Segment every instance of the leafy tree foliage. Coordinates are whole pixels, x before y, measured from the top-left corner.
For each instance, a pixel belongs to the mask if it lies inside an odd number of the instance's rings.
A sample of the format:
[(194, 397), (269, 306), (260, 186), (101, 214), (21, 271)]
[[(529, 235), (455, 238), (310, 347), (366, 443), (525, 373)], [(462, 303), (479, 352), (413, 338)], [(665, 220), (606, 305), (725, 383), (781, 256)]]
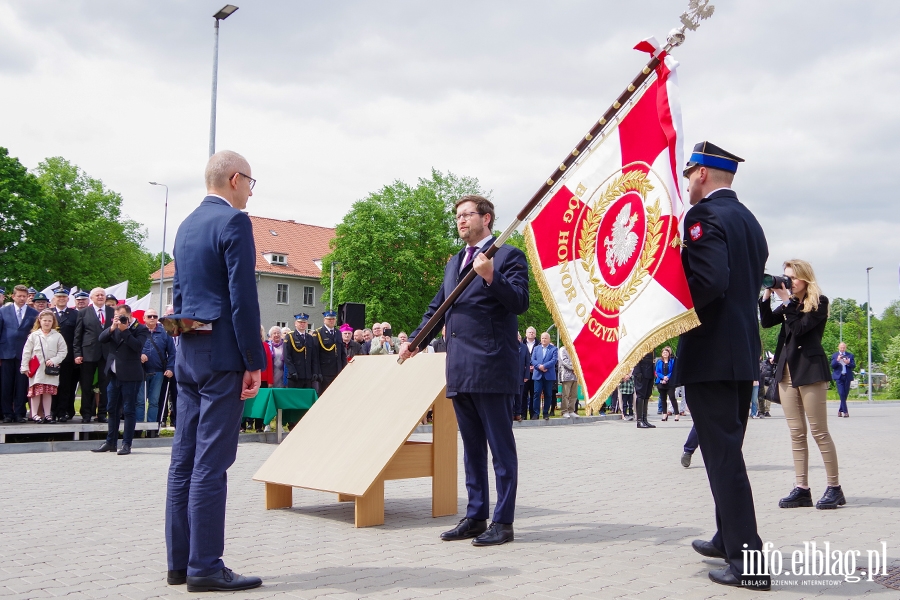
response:
[[(520, 332), (524, 339), (526, 327), (534, 327), (540, 338), (540, 333), (548, 330), (554, 323), (552, 316), (544, 301), (532, 269), (529, 267), (529, 298), (530, 302), (529, 309), (518, 317)], [(517, 231), (508, 239), (507, 243), (520, 249), (525, 253), (526, 249), (524, 235)], [(556, 340), (556, 332), (551, 330), (551, 339)]]
[(366, 304), (366, 317), (369, 322), (389, 321), (395, 331), (411, 331), (417, 324), (442, 282), (444, 268), (449, 257), (460, 249), (461, 243), (456, 233), (453, 204), (458, 197), (465, 194), (486, 194), (476, 179), (433, 170), (429, 179), (420, 178), (415, 187), (398, 180), (356, 202), (337, 227), (331, 253), (323, 258), (322, 277), (325, 299), (329, 296), (331, 263), (335, 262), (334, 303), (357, 302)]
[(57, 280), (67, 287), (76, 285), (85, 290), (96, 286), (105, 287), (125, 280), (129, 280), (129, 295), (146, 294), (150, 286), (148, 275), (159, 266), (142, 246), (146, 236), (145, 230), (136, 222), (122, 214), (122, 196), (107, 188), (100, 180), (91, 177), (62, 157), (49, 158), (39, 164), (34, 175), (30, 174), (4, 149), (0, 148), (0, 218), (2, 222), (2, 276), (6, 284), (26, 283), (39, 289)]

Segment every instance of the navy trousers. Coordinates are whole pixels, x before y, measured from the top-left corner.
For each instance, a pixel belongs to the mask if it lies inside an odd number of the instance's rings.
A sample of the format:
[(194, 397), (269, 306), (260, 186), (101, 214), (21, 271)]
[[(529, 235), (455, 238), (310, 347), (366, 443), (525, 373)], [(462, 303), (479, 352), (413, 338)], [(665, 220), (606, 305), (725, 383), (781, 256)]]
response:
[(168, 478), (165, 527), (168, 570), (187, 570), (188, 576), (208, 576), (224, 568), (223, 562), (227, 484), (227, 470), (235, 461), (241, 417), (245, 403), (239, 399), (243, 373), (214, 371), (215, 359), (210, 336), (182, 335), (175, 367), (178, 390), (177, 403), (178, 425), (176, 429)]
[(137, 397), (143, 385), (143, 381), (122, 381), (114, 374), (110, 374), (107, 392), (108, 433), (106, 443), (116, 448), (118, 440), (119, 422), (118, 416), (121, 410), (124, 417), (123, 432), (123, 443), (130, 446), (133, 440), (136, 420), (135, 412)]
[(725, 553), (733, 575), (739, 579), (743, 579), (743, 549), (762, 550), (762, 542), (758, 534), (752, 492), (742, 453), (742, 446), (749, 415), (753, 381), (717, 381), (685, 385), (685, 396), (691, 413), (715, 504), (716, 533), (710, 542)]
[(684, 452), (692, 455), (696, 450), (699, 444), (697, 435), (696, 428), (692, 426), (687, 439), (685, 443), (683, 448)]
[(850, 384), (851, 380), (849, 375), (843, 375), (835, 380), (836, 386), (840, 400), (839, 412), (846, 413), (848, 412), (847, 404), (847, 400), (850, 390)]
[(20, 372), (22, 356), (20, 355), (12, 359), (4, 359), (0, 365), (0, 402), (0, 406), (3, 417), (14, 419), (25, 418), (26, 413), (25, 407), (29, 380), (28, 376)]
[(478, 520), (486, 520), (489, 515), (490, 498), (487, 465), (487, 450), (489, 445), (493, 459), (497, 498), (492, 520), (498, 523), (511, 524), (514, 520), (518, 464), (515, 440), (512, 430), (513, 407), (517, 394), (458, 393), (452, 400), (458, 423), (464, 451), (464, 466), (468, 501), (466, 517)]
[(536, 414), (532, 412), (532, 400), (534, 393), (533, 379), (525, 380), (515, 411), (514, 410), (515, 415), (521, 416), (526, 419), (529, 417), (529, 412), (533, 417)]
[(541, 412), (541, 398), (543, 395), (543, 417), (547, 418), (549, 414), (553, 402), (555, 402), (555, 395), (557, 388), (557, 381), (544, 379), (539, 380), (533, 380), (534, 392), (532, 411), (532, 416), (537, 417)]

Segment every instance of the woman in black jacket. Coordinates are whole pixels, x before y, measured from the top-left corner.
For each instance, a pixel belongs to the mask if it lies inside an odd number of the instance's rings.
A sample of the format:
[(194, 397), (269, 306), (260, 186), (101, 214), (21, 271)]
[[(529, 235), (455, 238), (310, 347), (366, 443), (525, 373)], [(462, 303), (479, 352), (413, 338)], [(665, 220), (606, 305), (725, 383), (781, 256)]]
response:
[[(775, 356), (775, 380), (778, 384), (781, 403), (791, 433), (796, 479), (795, 487), (788, 496), (779, 501), (781, 508), (812, 507), (812, 498), (808, 483), (808, 453), (806, 421), (822, 455), (827, 477), (827, 486), (824, 496), (815, 504), (818, 509), (832, 509), (846, 503), (838, 478), (838, 464), (835, 446), (828, 431), (827, 423), (826, 394), (831, 376), (828, 361), (821, 343), (828, 315), (828, 299), (820, 293), (811, 264), (801, 260), (791, 260), (784, 263), (784, 274), (792, 280), (791, 289), (767, 289), (759, 301), (761, 325), (767, 328), (781, 325)], [(773, 292), (783, 302), (773, 310), (769, 299)]]

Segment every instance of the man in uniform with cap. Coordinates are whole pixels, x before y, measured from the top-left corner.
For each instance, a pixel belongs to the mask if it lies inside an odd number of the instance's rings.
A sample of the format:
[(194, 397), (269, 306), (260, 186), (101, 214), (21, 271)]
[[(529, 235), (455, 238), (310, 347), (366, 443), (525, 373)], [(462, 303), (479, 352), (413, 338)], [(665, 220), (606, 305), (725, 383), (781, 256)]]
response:
[(76, 383), (78, 379), (74, 362), (74, 340), (77, 317), (77, 310), (67, 307), (69, 296), (69, 290), (59, 287), (54, 293), (52, 310), (56, 316), (60, 332), (66, 344), (68, 352), (60, 367), (59, 381), (57, 394), (52, 398), (52, 415), (54, 420), (65, 422), (74, 417), (75, 412), (74, 405)]
[(74, 295), (75, 303), (75, 310), (78, 311), (87, 307), (89, 303), (90, 296), (88, 292), (82, 290), (78, 292)]
[(758, 358), (760, 351), (757, 306), (768, 250), (764, 232), (755, 217), (738, 199), (731, 186), (740, 158), (707, 141), (696, 145), (683, 174), (687, 179), (691, 207), (684, 217), (685, 246), (682, 252), (682, 261), (700, 326), (681, 335), (674, 375), (677, 385), (684, 386), (715, 504), (716, 532), (711, 541), (695, 540), (691, 545), (702, 556), (725, 559), (727, 567), (710, 571), (709, 578), (719, 584), (765, 590), (770, 589), (771, 579), (768, 575), (743, 575), (744, 550), (759, 551), (763, 547), (758, 533), (751, 488), (742, 453), (742, 445), (749, 416), (753, 383), (758, 377)]
[(30, 287), (26, 289), (28, 294), (27, 296), (26, 305), (34, 309), (33, 302), (34, 297), (37, 293), (37, 289)]
[(337, 313), (333, 310), (323, 311), (324, 325), (317, 330), (313, 334), (317, 339), (316, 347), (318, 356), (319, 370), (319, 394), (323, 394), (346, 364), (347, 360), (340, 333), (335, 329)]
[(287, 381), (287, 387), (313, 389), (316, 376), (319, 372), (316, 349), (317, 339), (307, 331), (309, 315), (304, 313), (295, 315), (295, 330), (288, 335), (284, 345), (284, 365)]
[(0, 287), (0, 306), (1, 306), (6, 303), (5, 302), (5, 297), (6, 293), (5, 292), (5, 288)]

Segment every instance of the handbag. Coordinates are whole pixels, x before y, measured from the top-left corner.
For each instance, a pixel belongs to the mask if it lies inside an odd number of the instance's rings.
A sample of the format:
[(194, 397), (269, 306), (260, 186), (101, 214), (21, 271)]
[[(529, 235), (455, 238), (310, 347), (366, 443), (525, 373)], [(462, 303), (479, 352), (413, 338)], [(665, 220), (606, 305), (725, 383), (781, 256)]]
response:
[(768, 386), (766, 390), (765, 397), (768, 401), (777, 404), (781, 404), (779, 391), (778, 384), (774, 382)]
[[(60, 365), (45, 365), (44, 370), (45, 374), (49, 376), (56, 376), (60, 375), (61, 369)], [(42, 339), (39, 338), (43, 356), (46, 361), (46, 357), (43, 345)], [(32, 361), (37, 357), (32, 356)], [(38, 369), (34, 369), (35, 373)], [(31, 369), (31, 362), (29, 366)]]

